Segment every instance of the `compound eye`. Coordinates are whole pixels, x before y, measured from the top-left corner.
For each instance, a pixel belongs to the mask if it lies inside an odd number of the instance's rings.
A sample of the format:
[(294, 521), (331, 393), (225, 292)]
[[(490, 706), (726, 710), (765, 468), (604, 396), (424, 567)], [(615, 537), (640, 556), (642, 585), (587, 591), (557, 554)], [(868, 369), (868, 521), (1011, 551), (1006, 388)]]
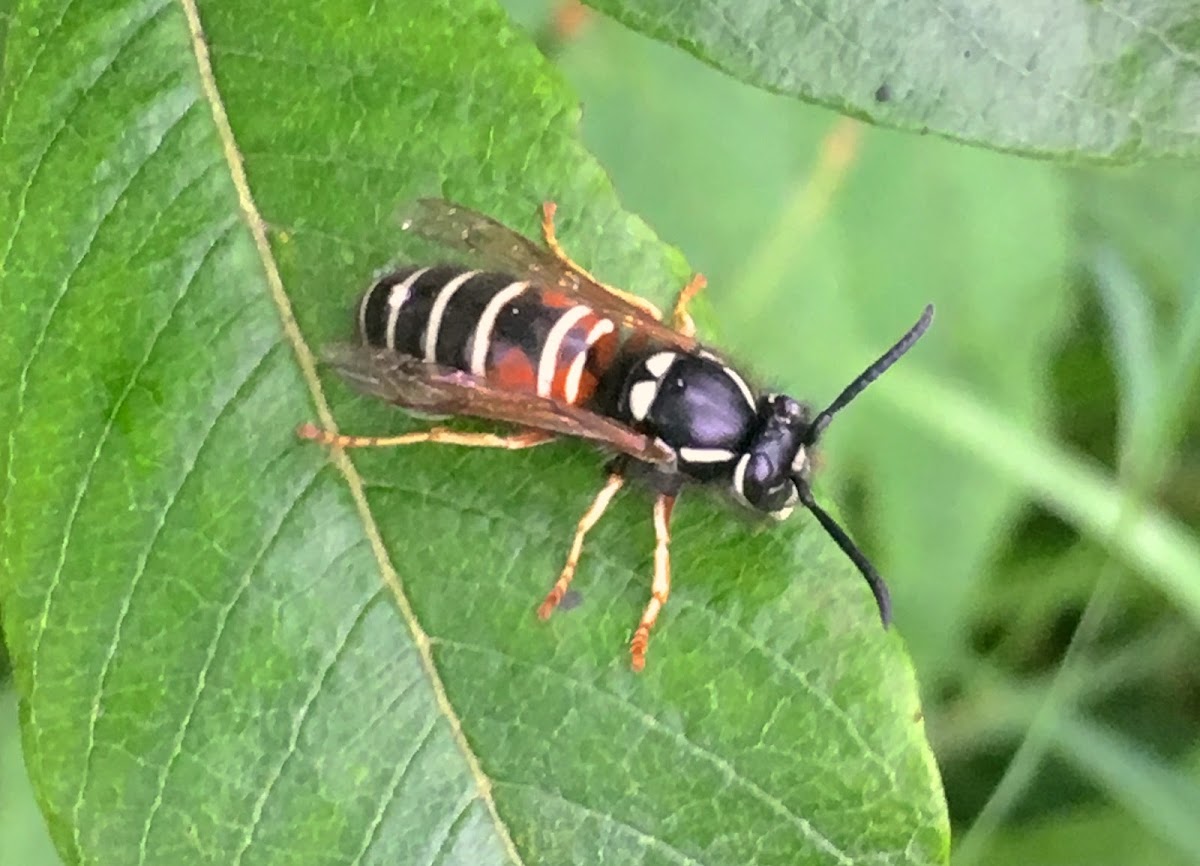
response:
[(789, 478), (769, 489), (763, 497), (765, 508), (775, 513), (781, 509), (789, 508), (798, 500), (798, 493), (795, 485)]
[(746, 452), (739, 459), (735, 467), (732, 488), (736, 496), (752, 507), (756, 507), (751, 498), (751, 492), (747, 487), (747, 478), (749, 465), (752, 455)]
[(789, 478), (780, 478), (779, 469), (767, 455), (750, 453), (742, 456), (735, 469), (734, 480), (734, 491), (750, 505), (760, 511), (774, 513), (793, 504), (797, 495), (795, 487)]
[(789, 479), (778, 492), (779, 497), (773, 497), (773, 501), (779, 502), (771, 512), (771, 516), (777, 520), (784, 520), (791, 514), (799, 499), (799, 491), (797, 486)]

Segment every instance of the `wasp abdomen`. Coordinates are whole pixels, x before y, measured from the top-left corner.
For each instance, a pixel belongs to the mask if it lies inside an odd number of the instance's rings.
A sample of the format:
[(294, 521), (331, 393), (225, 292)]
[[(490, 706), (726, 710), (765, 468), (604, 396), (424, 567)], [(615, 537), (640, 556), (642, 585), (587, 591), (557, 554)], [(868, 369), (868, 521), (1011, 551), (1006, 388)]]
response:
[(365, 294), (359, 306), (359, 333), (365, 342), (434, 364), (469, 372), (507, 390), (582, 404), (588, 400), (616, 354), (618, 337), (614, 323), (564, 294), (501, 273), (475, 271), (459, 266), (408, 267), (384, 277)]

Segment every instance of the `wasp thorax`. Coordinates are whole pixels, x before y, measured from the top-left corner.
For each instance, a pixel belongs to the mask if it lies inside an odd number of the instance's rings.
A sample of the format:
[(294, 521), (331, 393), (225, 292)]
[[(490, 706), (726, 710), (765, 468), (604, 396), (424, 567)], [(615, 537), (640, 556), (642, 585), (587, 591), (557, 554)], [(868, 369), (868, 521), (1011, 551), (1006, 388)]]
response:
[(638, 429), (662, 439), (676, 452), (680, 471), (691, 478), (702, 481), (727, 480), (759, 423), (756, 403), (753, 393), (742, 377), (714, 356), (667, 351), (650, 353), (632, 365), (623, 386), (617, 414)]

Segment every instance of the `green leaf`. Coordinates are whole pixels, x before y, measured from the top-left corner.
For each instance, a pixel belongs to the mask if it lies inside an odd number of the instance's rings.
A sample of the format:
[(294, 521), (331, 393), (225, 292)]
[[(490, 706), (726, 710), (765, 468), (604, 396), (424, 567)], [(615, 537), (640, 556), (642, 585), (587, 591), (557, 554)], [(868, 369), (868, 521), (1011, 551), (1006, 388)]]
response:
[[(676, 52), (635, 37), (608, 22), (599, 22), (588, 38), (563, 53), (564, 65), (582, 91), (587, 129), (602, 160), (666, 236), (680, 239), (710, 279), (706, 300), (721, 339), (775, 386), (817, 403), (829, 400), (865, 365), (916, 319), (925, 303), (934, 302), (938, 312), (930, 332), (908, 357), (837, 418), (822, 443), (828, 459), (827, 488), (852, 478), (866, 491), (867, 517), (858, 533), (891, 583), (899, 623), (927, 687), (964, 658), (960, 644), (987, 567), (1023, 503), (1019, 476), (997, 469), (975, 448), (948, 448), (938, 429), (893, 400), (909, 372), (929, 371), (944, 388), (954, 384), (1017, 427), (1038, 428), (1046, 414), (1046, 390), (1039, 387), (1070, 306), (1070, 203), (1061, 174), (1050, 165), (861, 126), (856, 150), (829, 204), (820, 205), (813, 189), (822, 187), (817, 154), (847, 121), (740, 84)], [(938, 420), (944, 413), (936, 399), (918, 387), (910, 396)], [(615, 121), (637, 105), (639, 121), (627, 135)], [(688, 177), (686, 197), (672, 194), (676, 172)], [(674, 173), (661, 172), (662, 150), (668, 141)], [(710, 170), (715, 158), (725, 170)]]
[(1194, 205), (1200, 193), (1200, 175), (1194, 162), (1165, 161), (1120, 170), (1080, 169), (1069, 172), (1072, 194), (1077, 203), (1078, 229), (1091, 246), (1113, 246), (1137, 277), (1139, 286), (1174, 313), (1180, 304), (1185, 304), (1200, 272), (1200, 250), (1193, 241), (1200, 228), (1200, 213)]
[[(932, 679), (962, 660), (958, 651), (986, 568), (1023, 503), (1014, 475), (996, 472), (976, 452), (951, 450), (928, 427), (894, 408), (900, 388), (938, 417), (948, 411), (929, 390), (913, 393), (904, 383), (924, 371), (963, 385), (969, 393), (1023, 428), (1044, 428), (1046, 397), (1034, 384), (1043, 379), (1071, 297), (1067, 285), (1068, 209), (1062, 183), (1051, 167), (940, 142), (924, 142), (885, 131), (867, 130), (860, 153), (828, 215), (799, 256), (786, 240), (801, 228), (784, 218), (776, 231), (789, 260), (797, 262), (787, 276), (805, 288), (805, 300), (776, 314), (764, 303), (752, 312), (758, 321), (773, 320), (776, 333), (797, 332), (807, 336), (796, 345), (777, 339), (778, 354), (762, 353), (765, 360), (794, 377), (796, 388), (822, 381), (819, 393), (831, 393), (912, 323), (925, 303), (935, 303), (939, 315), (926, 339), (870, 396), (838, 419), (827, 435), (836, 473), (843, 478), (855, 470), (867, 491), (867, 524), (876, 534), (881, 563), (894, 578), (898, 611), (919, 667)], [(748, 294), (737, 285), (729, 296), (742, 299)]]
[(1081, 716), (1063, 714), (1054, 724), (1054, 737), (1058, 750), (1088, 776), (1114, 801), (1124, 805), (1128, 813), (1135, 817), (1150, 834), (1196, 859), (1200, 857), (1200, 836), (1194, 818), (1200, 808), (1200, 787), (1193, 774), (1174, 767), (1148, 752), (1144, 745)]
[(627, 495), (594, 533), (576, 582), (584, 602), (543, 625), (533, 616), (599, 477), (600, 458), (578, 442), (513, 454), (418, 447), (332, 458), (292, 434), (297, 422), (333, 417), (347, 431), (396, 431), (420, 424), (312, 372), (313, 349), (350, 333), (350, 305), (375, 272), (406, 257), (393, 216), (401, 202), (430, 192), (462, 200), (530, 233), (538, 200), (559, 200), (564, 243), (585, 263), (664, 302), (687, 269), (618, 205), (606, 177), (578, 142), (576, 103), (555, 73), (491, 2), (274, 4), (57, 1), (19, 7), (11, 24), (0, 88), (0, 306), (7, 318), (0, 354), (0, 606), (22, 703), (26, 765), (56, 844), (66, 862), (509, 863), (945, 863), (948, 844), (944, 801), (923, 732), (911, 669), (896, 634), (883, 632), (861, 579), (810, 520), (759, 533), (698, 495), (683, 500), (674, 529), (675, 588), (640, 677), (629, 670), (625, 643), (647, 595), (652, 539), (645, 495)]
[(983, 866), (1010, 866), (1015, 863), (1037, 863), (1041, 866), (1127, 866), (1132, 863), (1152, 863), (1158, 866), (1194, 866), (1195, 860), (1146, 833), (1127, 813), (1110, 806), (1088, 806), (1046, 816), (1032, 825), (1021, 824), (1005, 830), (978, 862)]
[(0, 841), (0, 851), (4, 853), (6, 863), (18, 863), (24, 866), (57, 866), (61, 863), (50, 841), (37, 808), (21, 756), (16, 707), (17, 702), (10, 683), (0, 681)]
[(651, 36), (673, 44), (745, 82), (895, 128), (939, 134), (998, 149), (1046, 156), (1127, 161), (1157, 155), (1193, 155), (1200, 151), (1200, 119), (1195, 108), (1200, 79), (1200, 18), (1191, 6), (1165, 3), (1092, 3), (1048, 4), (1033, 0), (987, 4), (927, 0), (899, 3), (889, 0), (845, 4), (789, 2), (785, 0), (716, 0), (686, 4), (673, 0), (588, 0), (590, 5)]

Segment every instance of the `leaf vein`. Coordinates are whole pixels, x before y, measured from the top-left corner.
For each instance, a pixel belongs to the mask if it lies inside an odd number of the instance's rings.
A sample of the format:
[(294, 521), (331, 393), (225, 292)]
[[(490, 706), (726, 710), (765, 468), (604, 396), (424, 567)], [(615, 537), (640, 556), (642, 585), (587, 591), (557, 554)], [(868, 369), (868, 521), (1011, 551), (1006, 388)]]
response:
[(298, 752), (299, 740), (312, 709), (330, 675), (349, 646), (352, 635), (365, 621), (370, 610), (385, 593), (385, 587), (380, 587), (359, 606), (349, 624), (335, 640), (333, 648), (319, 670), (296, 714), (288, 739), (287, 746), (250, 811), (250, 818), (244, 840), (232, 859), (231, 866), (239, 866), (245, 854), (253, 843), (255, 835), (262, 824), (262, 817), (279, 781)]
[[(75, 111), (85, 104), (92, 91), (114, 67), (116, 59), (140, 36), (143, 31), (153, 25), (161, 12), (167, 8), (167, 0), (163, 0), (145, 19), (132, 28), (125, 39), (115, 47), (113, 54), (90, 82), (76, 93), (77, 99), (62, 116), (61, 120), (47, 141), (46, 145), (37, 157), (17, 198), (17, 204), (14, 210), (16, 216), (13, 227), (0, 254), (0, 271), (5, 266), (25, 217), (28, 193), (39, 176), (47, 158), (62, 134), (69, 127), (69, 121)], [(5, 122), (6, 129), (17, 100), (15, 91), (9, 104), (9, 114)], [(67, 12), (66, 8), (56, 27), (60, 26)], [(53, 40), (47, 37), (44, 41), (44, 45), (52, 44)]]
[[(205, 96), (209, 103), (244, 219), (251, 232), (263, 266), (270, 293), (280, 316), (282, 329), (293, 349), (302, 375), (308, 386), (319, 421), (325, 429), (336, 430), (336, 425), (316, 372), (315, 358), (297, 323), (264, 228), (264, 221), (251, 192), (243, 161), (214, 74), (196, 0), (179, 0), (187, 18), (197, 68)], [(418, 620), (381, 537), (374, 516), (366, 502), (361, 479), (351, 460), (340, 449), (331, 455), (332, 461), (345, 479), (380, 569), (382, 580), (393, 596), (399, 613), (407, 626), (431, 685), (437, 707), (449, 724), (453, 738), (486, 806), (499, 839), (509, 859), (516, 864), (523, 864), (507, 826), (499, 815), (491, 791), (491, 784), (465, 736), (460, 719), (450, 703), (440, 674), (433, 660), (428, 637)]]
[[(395, 695), (381, 708), (375, 713), (364, 721), (344, 742), (343, 748), (349, 750), (358, 746), (366, 736), (370, 732), (385, 719), (391, 718), (397, 708), (407, 699), (414, 688), (425, 681), (418, 676), (405, 683)], [(394, 662), (389, 659), (384, 666), (389, 671), (394, 670)], [(379, 671), (379, 677), (383, 677), (385, 672)], [(372, 677), (368, 680), (372, 682), (378, 681)]]
[[(137, 378), (144, 368), (176, 308), (185, 295), (196, 273), (236, 221), (231, 219), (220, 226), (211, 244), (198, 261), (196, 270), (189, 274), (178, 297), (159, 331), (154, 334), (149, 348), (111, 411), (80, 484), (65, 526), (58, 562), (47, 587), (45, 600), (36, 622), (31, 649), (31, 683), (29, 701), (30, 729), (37, 732), (35, 696), (40, 678), (38, 674), (40, 651), (64, 565), (72, 528), (103, 447), (111, 431), (117, 413), (128, 397)], [(16, 436), (24, 412), (30, 372), (40, 354), (64, 300), (72, 288), (72, 280), (92, 248), (92, 242), (99, 234), (116, 208), (117, 204), (151, 160), (149, 156), (130, 176), (105, 213), (101, 215), (81, 256), (72, 266), (51, 306), (18, 376), (16, 411), (8, 436), (7, 461), (7, 482), (0, 512), (5, 512), (15, 486)], [(163, 131), (163, 138), (179, 125), (188, 112), (185, 108)], [(5, 521), (5, 536), (7, 540), (9, 523)]]
[(898, 780), (894, 769), (885, 758), (863, 735), (854, 719), (824, 690), (813, 684), (806, 674), (792, 664), (781, 654), (760, 641), (747, 629), (732, 619), (719, 617), (707, 607), (684, 600), (680, 606), (698, 610), (728, 628), (756, 650), (787, 678), (791, 678), (824, 706), (827, 711), (842, 725), (848, 734), (868, 758), (882, 770), (895, 790), (898, 786)]
[[(245, 385), (253, 379), (255, 374), (272, 352), (269, 348), (255, 364), (249, 374), (237, 388), (233, 397), (225, 403), (201, 436), (198, 446), (178, 483), (161, 510), (160, 518), (130, 580), (129, 588), (120, 605), (112, 636), (108, 643), (97, 681), (97, 687), (90, 706), (87, 744), (84, 751), (83, 772), (73, 810), (71, 823), (77, 849), (80, 850), (80, 813), (90, 779), (96, 743), (95, 736), (96, 728), (101, 712), (101, 705), (112, 663), (118, 653), (126, 620), (132, 607), (132, 601), (145, 574), (147, 565), (161, 537), (173, 508), (180, 500), (180, 495), (193, 473), (219, 422), (236, 402), (237, 396)], [(188, 282), (189, 287), (193, 283), (195, 271)], [(166, 329), (166, 321), (159, 333)], [(172, 312), (179, 307), (177, 303)]]
[(636, 838), (641, 844), (659, 851), (674, 861), (685, 866), (704, 866), (703, 862), (681, 851), (667, 842), (627, 822), (617, 818), (613, 814), (601, 811), (569, 798), (558, 791), (551, 791), (531, 783), (508, 781), (498, 779), (493, 782), (498, 787), (508, 787), (529, 790), (535, 794), (556, 800), (570, 808), (584, 813), (595, 818), (609, 822), (617, 828), (628, 832)]
[[(0, 141), (8, 141), (7, 135), (11, 122), (14, 109), (19, 101), (20, 93), (32, 77), (47, 47), (55, 43), (55, 39), (67, 16), (75, 4), (75, 0), (68, 0), (61, 8), (59, 17), (54, 23), (40, 38), (28, 65), (24, 68), (24, 74), (12, 87), (8, 95), (8, 109), (5, 114), (4, 122), (0, 126)], [(12, 12), (9, 18), (8, 27), (15, 26), (18, 13)], [(0, 257), (1, 263), (4, 257)]]
[(298, 504), (311, 490), (320, 474), (315, 471), (305, 482), (284, 509), (244, 572), (231, 599), (217, 613), (213, 636), (206, 649), (204, 658), (197, 673), (196, 681), (191, 700), (177, 730), (171, 752), (160, 771), (156, 790), (150, 806), (138, 845), (139, 854), (138, 866), (146, 862), (147, 846), (158, 812), (164, 801), (164, 794), (176, 762), (182, 753), (182, 748), (196, 709), (207, 686), (207, 677), (217, 654), (227, 621), (245, 591), (249, 587), (252, 576), (275, 543)]
[[(368, 826), (361, 848), (351, 862), (350, 866), (359, 866), (376, 839), (383, 822), (387, 808), (395, 799), (396, 795), (416, 757), (427, 743), (436, 727), (437, 715), (431, 713), (414, 746), (398, 765), (391, 779), (386, 793), (380, 800), (376, 812)], [(401, 692), (402, 696), (411, 687), (411, 683)]]
[(436, 866), (444, 861), (450, 844), (455, 837), (455, 829), (473, 804), (478, 798), (476, 794), (468, 792), (460, 801), (451, 819), (445, 823), (444, 828), (439, 828), (438, 833), (441, 837), (436, 848), (427, 862), (427, 866)]
[(642, 724), (647, 731), (653, 731), (674, 741), (684, 749), (711, 765), (729, 782), (743, 789), (777, 815), (787, 821), (804, 836), (845, 866), (852, 866), (853, 860), (839, 847), (808, 820), (795, 812), (777, 797), (743, 774), (725, 758), (694, 742), (680, 732), (669, 727), (622, 696), (603, 690), (593, 682), (582, 680), (549, 666), (513, 656), (499, 649), (432, 635), (431, 643), (478, 654), (496, 656), (517, 667), (523, 667), (579, 687), (614, 705)]
[(1137, 19), (1128, 14), (1124, 14), (1109, 2), (1100, 2), (1096, 4), (1102, 14), (1106, 14), (1138, 30), (1144, 31), (1154, 37), (1159, 44), (1178, 60), (1183, 61), (1192, 66), (1200, 66), (1200, 55), (1181, 46), (1177, 41), (1173, 40), (1162, 30)]
[[(58, 560), (49, 580), (42, 609), (39, 616), (31, 648), (31, 691), (29, 699), (30, 729), (37, 731), (36, 716), (37, 704), (34, 698), (39, 680), (38, 667), (42, 644), (65, 564), (74, 525), (90, 484), (90, 480), (119, 413), (141, 373), (149, 362), (176, 309), (185, 296), (195, 274), (195, 270), (187, 278), (179, 295), (159, 328), (153, 336), (145, 354), (134, 370), (124, 389), (115, 402), (95, 445), (78, 487), (64, 526)], [(197, 272), (225, 234), (235, 223), (231, 219), (214, 237), (206, 253), (197, 260)], [(43, 340), (56, 311), (69, 288), (69, 279), (55, 304), (38, 340), (39, 347)], [(32, 358), (25, 371), (32, 365)], [(10, 438), (10, 453), (13, 446)]]
[[(183, 183), (176, 189), (172, 191), (171, 195), (156, 206), (156, 211), (152, 219), (141, 231), (141, 237), (137, 244), (131, 248), (125, 257), (124, 263), (127, 268), (155, 238), (160, 224), (172, 208), (189, 192), (197, 186), (216, 168), (220, 166), (220, 161), (201, 166), (194, 174), (185, 178)], [(188, 112), (200, 104), (198, 101), (188, 108)]]
[[(1032, 73), (1023, 66), (998, 53), (979, 33), (975, 28), (959, 20), (952, 11), (939, 2), (933, 2), (932, 6), (941, 17), (956, 30), (968, 38), (985, 54), (1021, 79), (1028, 80), (1033, 77)], [(1119, 119), (1118, 112), (1109, 105), (1082, 99), (1067, 91), (1060, 88), (1051, 88), (1047, 92), (1058, 100), (1061, 104), (1087, 110), (1095, 110), (1113, 119)], [(1128, 113), (1129, 118), (1140, 127), (1143, 123), (1141, 117), (1131, 108)]]
[[(800, 670), (791, 664), (780, 654), (755, 638), (751, 632), (730, 618), (721, 616), (707, 606), (682, 598), (672, 604), (673, 611), (686, 609), (698, 611), (718, 624), (726, 627), (763, 655), (782, 675), (795, 681), (819, 701), (869, 759), (880, 768), (894, 788), (899, 784), (895, 770), (886, 759), (864, 736), (854, 719), (825, 691), (819, 688)], [(464, 504), (461, 500), (441, 495), (434, 489), (419, 490), (391, 482), (369, 482), (368, 488), (402, 492), (453, 508), (461, 513), (475, 513), (491, 520), (514, 523), (524, 532), (529, 532), (528, 521), (523, 521), (506, 512)], [(609, 546), (594, 544), (587, 554), (594, 561), (622, 570), (628, 563), (618, 560), (609, 553)], [(558, 537), (556, 533), (544, 532), (538, 535), (547, 540)], [(617, 593), (611, 596), (606, 612), (619, 597)], [(637, 579), (632, 574), (623, 587), (628, 587)], [(509, 561), (509, 574), (514, 571), (517, 563)]]

